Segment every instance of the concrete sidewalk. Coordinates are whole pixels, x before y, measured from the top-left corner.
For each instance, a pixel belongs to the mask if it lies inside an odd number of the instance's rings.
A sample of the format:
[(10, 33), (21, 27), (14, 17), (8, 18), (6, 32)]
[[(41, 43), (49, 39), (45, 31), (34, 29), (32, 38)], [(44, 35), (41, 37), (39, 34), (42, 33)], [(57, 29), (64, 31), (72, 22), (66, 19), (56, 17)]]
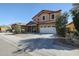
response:
[(29, 56), (30, 54), (24, 52), (16, 53), (12, 53), (14, 52), (18, 49), (19, 49), (17, 45), (18, 44), (16, 44), (12, 41), (9, 40), (5, 37), (0, 35), (0, 56)]
[[(6, 35), (9, 33), (0, 33), (0, 37), (5, 38), (3, 40), (7, 41), (7, 42), (16, 46), (17, 48), (18, 44), (18, 43), (21, 38), (17, 37), (13, 35)], [(10, 34), (11, 34), (11, 33), (10, 32)]]

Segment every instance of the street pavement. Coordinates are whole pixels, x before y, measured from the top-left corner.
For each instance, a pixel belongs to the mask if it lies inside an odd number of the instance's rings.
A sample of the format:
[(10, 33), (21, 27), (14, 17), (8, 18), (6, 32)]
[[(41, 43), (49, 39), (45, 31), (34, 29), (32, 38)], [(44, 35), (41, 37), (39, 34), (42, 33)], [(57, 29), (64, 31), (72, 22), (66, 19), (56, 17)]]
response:
[(0, 56), (25, 56), (29, 55), (22, 52), (20, 53), (12, 53), (14, 52), (18, 49), (15, 45), (11, 44), (8, 42), (4, 40), (5, 39), (0, 36)]

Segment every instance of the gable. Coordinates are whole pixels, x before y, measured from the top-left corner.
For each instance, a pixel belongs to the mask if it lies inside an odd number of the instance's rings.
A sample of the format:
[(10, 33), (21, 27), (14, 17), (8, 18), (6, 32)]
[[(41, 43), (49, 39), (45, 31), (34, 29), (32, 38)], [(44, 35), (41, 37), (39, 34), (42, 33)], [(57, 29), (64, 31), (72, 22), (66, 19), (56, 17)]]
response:
[(41, 11), (32, 18), (33, 19), (36, 17), (38, 17), (42, 14), (46, 14), (57, 13), (61, 11), (62, 10), (53, 11), (47, 10), (43, 10)]

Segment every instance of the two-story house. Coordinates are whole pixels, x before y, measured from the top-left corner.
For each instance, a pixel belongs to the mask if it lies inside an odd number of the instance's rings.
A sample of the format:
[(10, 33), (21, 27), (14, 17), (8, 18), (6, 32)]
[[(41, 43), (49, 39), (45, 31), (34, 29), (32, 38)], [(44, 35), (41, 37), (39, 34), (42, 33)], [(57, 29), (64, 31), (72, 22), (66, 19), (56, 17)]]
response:
[(44, 33), (56, 33), (55, 22), (56, 22), (56, 18), (61, 14), (61, 10), (53, 11), (47, 10), (43, 10), (41, 11), (32, 18), (32, 22), (31, 20), (27, 25), (27, 31), (30, 32)]

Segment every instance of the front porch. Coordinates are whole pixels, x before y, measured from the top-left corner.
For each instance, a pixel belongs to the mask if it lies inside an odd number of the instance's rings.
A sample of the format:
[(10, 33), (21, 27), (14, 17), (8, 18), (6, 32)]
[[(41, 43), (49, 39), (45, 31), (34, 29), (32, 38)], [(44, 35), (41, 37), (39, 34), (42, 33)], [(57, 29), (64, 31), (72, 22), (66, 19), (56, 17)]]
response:
[(38, 24), (34, 23), (36, 22), (31, 21), (25, 26), (27, 26), (27, 30), (26, 31), (30, 33), (39, 33), (39, 28)]
[(38, 33), (38, 29), (37, 28), (39, 27), (35, 26), (27, 26), (27, 32), (32, 33)]

